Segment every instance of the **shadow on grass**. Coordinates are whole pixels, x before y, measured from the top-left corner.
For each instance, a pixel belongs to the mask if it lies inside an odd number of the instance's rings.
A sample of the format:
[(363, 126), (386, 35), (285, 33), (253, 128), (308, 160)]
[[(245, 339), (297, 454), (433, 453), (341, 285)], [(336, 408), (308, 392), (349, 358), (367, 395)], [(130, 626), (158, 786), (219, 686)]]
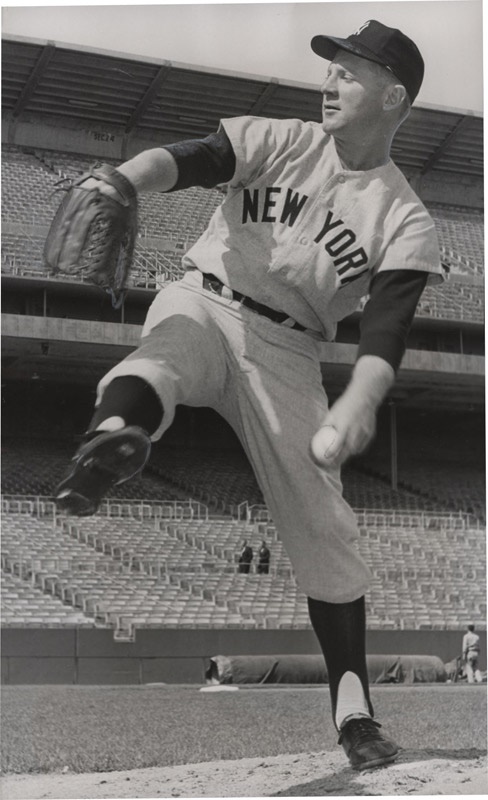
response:
[[(348, 796), (375, 796), (370, 787), (361, 782), (361, 771), (356, 771), (349, 767), (345, 767), (332, 775), (326, 776), (307, 782), (288, 787), (284, 790), (269, 796), (281, 797)], [(488, 751), (474, 748), (455, 750), (429, 749), (425, 750), (402, 750), (398, 758), (394, 763), (398, 765), (439, 759), (454, 760), (471, 760), (484, 757)], [(390, 765), (386, 765), (377, 769), (379, 770), (388, 769)], [(376, 796), (383, 796), (379, 792)]]

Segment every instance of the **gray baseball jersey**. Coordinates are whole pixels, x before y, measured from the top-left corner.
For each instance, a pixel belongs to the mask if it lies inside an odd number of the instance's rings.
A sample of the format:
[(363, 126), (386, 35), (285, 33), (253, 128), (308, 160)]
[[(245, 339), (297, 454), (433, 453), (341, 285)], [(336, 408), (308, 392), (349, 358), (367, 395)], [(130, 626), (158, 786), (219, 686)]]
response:
[(233, 289), (277, 310), (283, 311), (306, 327), (318, 331), (328, 340), (333, 340), (338, 321), (355, 310), (361, 297), (366, 296), (371, 276), (382, 270), (414, 269), (430, 273), (429, 282), (441, 281), (443, 274), (434, 224), (429, 214), (401, 172), (391, 160), (384, 166), (364, 172), (344, 170), (337, 154), (333, 138), (325, 134), (318, 123), (296, 120), (278, 120), (247, 116), (223, 120), (222, 124), (232, 144), (236, 157), (236, 171), (228, 185), (225, 200), (214, 214), (207, 229), (185, 256), (182, 263), (215, 275)]

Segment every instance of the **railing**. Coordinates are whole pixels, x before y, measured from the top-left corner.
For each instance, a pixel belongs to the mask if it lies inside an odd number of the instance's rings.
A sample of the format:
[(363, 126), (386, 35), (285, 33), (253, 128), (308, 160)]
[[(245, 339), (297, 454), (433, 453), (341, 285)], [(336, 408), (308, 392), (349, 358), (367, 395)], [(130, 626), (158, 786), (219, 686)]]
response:
[[(174, 264), (167, 256), (155, 251), (148, 258), (147, 251), (139, 250), (134, 253), (133, 261), (128, 278), (128, 286), (155, 290), (163, 288), (166, 284), (181, 279), (184, 273), (184, 269)], [(1, 260), (3, 273), (23, 277), (34, 277), (57, 282), (92, 283), (91, 279), (85, 277), (83, 272), (72, 274), (54, 273), (41, 266), (32, 266), (24, 255), (20, 254), (4, 253)], [(38, 251), (38, 255), (42, 256), (42, 247), (30, 235), (26, 234), (26, 238), (30, 243), (33, 249)]]
[(7, 513), (24, 514), (39, 517), (54, 517), (56, 513), (54, 498), (46, 496), (28, 495), (2, 495), (1, 499), (2, 503), (2, 513)]
[(485, 529), (483, 523), (473, 515), (460, 511), (410, 511), (406, 509), (387, 511), (383, 509), (356, 508), (354, 509), (359, 526), (384, 527), (388, 526), (403, 527), (419, 527), (427, 529), (445, 528), (452, 529)]
[[(97, 511), (97, 515), (107, 517), (131, 518), (137, 520), (152, 519), (156, 521), (183, 520), (209, 520), (209, 510), (206, 505), (194, 499), (170, 501), (150, 501), (139, 499), (119, 501), (115, 500), (104, 500)], [(51, 517), (56, 518), (58, 514), (53, 497), (29, 495), (2, 495), (2, 513), (24, 514), (39, 517)], [(65, 517), (59, 513), (59, 517)]]
[[(476, 516), (460, 511), (410, 511), (406, 509), (400, 509), (389, 511), (383, 509), (353, 508), (359, 525), (364, 526), (383, 527), (387, 526), (404, 527), (421, 527), (427, 529), (443, 528), (454, 529), (484, 529), (484, 525)], [(272, 523), (272, 518), (267, 506), (258, 504), (252, 505), (245, 501), (236, 506), (235, 519), (256, 522), (267, 522)]]
[[(151, 284), (163, 288), (166, 283), (180, 279), (184, 273), (184, 269), (180, 264), (176, 264), (167, 256), (160, 251), (146, 249), (139, 240), (134, 254), (130, 278), (131, 282), (136, 283), (142, 277), (151, 287)], [(137, 270), (141, 270), (141, 274), (137, 274)]]
[(272, 520), (269, 509), (263, 504), (251, 504), (247, 501), (244, 501), (236, 506), (235, 507), (235, 517), (238, 521), (259, 522), (259, 521), (266, 522), (271, 522)]
[[(485, 524), (473, 515), (462, 511), (411, 511), (407, 509), (399, 509), (388, 511), (382, 509), (354, 508), (358, 526), (387, 527), (421, 527), (427, 530), (441, 528), (466, 530), (470, 529), (485, 530)], [(96, 514), (107, 517), (130, 517), (136, 519), (173, 520), (208, 520), (210, 516), (209, 506), (202, 502), (191, 498), (186, 500), (153, 501), (142, 499), (119, 500), (115, 499), (104, 500)], [(56, 516), (57, 510), (53, 497), (33, 495), (9, 495), (5, 494), (1, 496), (3, 513), (26, 514), (39, 517)], [(235, 519), (239, 521), (273, 523), (269, 509), (263, 504), (254, 504), (244, 501), (235, 507)]]
[(157, 501), (135, 500), (126, 501), (108, 500), (103, 501), (97, 513), (102, 516), (115, 517), (130, 517), (136, 519), (151, 519), (164, 521), (175, 520), (209, 520), (209, 510), (207, 506), (199, 501), (192, 499), (187, 500)]
[(456, 272), (466, 275), (480, 274), (480, 270), (479, 266), (463, 254), (456, 253), (452, 248), (440, 244), (440, 248), (441, 259), (451, 268), (455, 268), (451, 271), (455, 274)]
[[(10, 255), (6, 256), (2, 256), (2, 272), (10, 276), (29, 277), (39, 278), (51, 280), (59, 280), (60, 278), (48, 273), (46, 270), (39, 268), (33, 268), (26, 265), (25, 260), (15, 255)], [(84, 278), (80, 277), (77, 282), (84, 282)], [(72, 275), (69, 280), (72, 281)]]

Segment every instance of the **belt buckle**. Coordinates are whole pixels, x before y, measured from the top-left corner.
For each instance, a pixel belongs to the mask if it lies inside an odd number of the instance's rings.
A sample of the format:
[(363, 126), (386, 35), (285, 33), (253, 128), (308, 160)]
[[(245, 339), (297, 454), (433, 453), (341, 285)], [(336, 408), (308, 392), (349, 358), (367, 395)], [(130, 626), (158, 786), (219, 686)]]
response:
[[(220, 296), (221, 292), (222, 285), (218, 279), (213, 278), (213, 279), (206, 276), (206, 279), (208, 286), (209, 291)], [(220, 292), (219, 290), (220, 287)]]
[(215, 276), (210, 277), (207, 275), (204, 276), (204, 281), (206, 281), (209, 291), (228, 300), (233, 300), (234, 296), (233, 291), (223, 283), (220, 279)]

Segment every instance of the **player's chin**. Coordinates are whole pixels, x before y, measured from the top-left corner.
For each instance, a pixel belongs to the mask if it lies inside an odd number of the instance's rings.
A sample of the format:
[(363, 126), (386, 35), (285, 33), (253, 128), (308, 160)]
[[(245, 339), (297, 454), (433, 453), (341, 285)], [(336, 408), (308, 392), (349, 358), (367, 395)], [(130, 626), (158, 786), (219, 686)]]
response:
[(327, 134), (333, 134), (340, 127), (336, 119), (329, 117), (324, 114), (322, 120), (321, 126), (323, 131)]

